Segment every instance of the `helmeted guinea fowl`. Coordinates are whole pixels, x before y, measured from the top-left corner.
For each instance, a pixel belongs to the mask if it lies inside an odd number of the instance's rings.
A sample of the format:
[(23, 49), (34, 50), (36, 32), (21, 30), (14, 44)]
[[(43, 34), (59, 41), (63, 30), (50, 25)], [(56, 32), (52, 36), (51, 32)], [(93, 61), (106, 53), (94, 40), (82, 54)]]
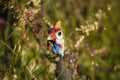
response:
[(58, 21), (55, 26), (54, 28), (50, 28), (48, 32), (48, 36), (47, 40), (53, 44), (52, 49), (54, 53), (55, 54), (59, 56), (60, 58), (61, 59), (57, 62), (56, 66), (55, 75), (57, 79), (58, 80), (72, 80), (72, 76), (70, 71), (67, 67), (66, 69), (64, 58), (64, 36), (63, 32), (61, 28), (61, 23), (62, 22)]

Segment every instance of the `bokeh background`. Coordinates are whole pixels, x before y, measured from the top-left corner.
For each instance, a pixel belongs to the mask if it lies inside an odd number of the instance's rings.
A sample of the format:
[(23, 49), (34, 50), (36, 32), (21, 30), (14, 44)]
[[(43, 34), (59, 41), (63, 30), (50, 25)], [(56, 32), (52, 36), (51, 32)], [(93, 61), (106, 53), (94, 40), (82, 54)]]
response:
[(120, 0), (0, 0), (0, 80), (55, 80), (54, 71), (55, 67), (54, 60), (55, 62), (54, 55), (49, 47), (47, 47), (47, 37), (49, 28), (54, 26), (57, 21), (62, 21), (62, 28), (64, 32), (65, 38), (65, 61), (66, 67), (70, 69), (72, 73), (73, 80), (119, 80), (120, 78), (120, 10), (119, 8), (120, 4)]

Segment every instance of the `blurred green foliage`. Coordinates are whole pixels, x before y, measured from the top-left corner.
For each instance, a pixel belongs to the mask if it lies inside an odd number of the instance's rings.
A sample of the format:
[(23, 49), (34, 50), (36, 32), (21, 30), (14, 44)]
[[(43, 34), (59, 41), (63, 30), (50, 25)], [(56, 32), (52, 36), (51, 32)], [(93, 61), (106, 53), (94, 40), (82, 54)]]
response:
[[(55, 24), (57, 21), (61, 20), (63, 29), (65, 36), (65, 44), (66, 64), (68, 68), (70, 68), (73, 73), (74, 80), (120, 80), (120, 45), (120, 36), (119, 38), (120, 32), (120, 8), (119, 10), (120, 0), (28, 0), (0, 0), (0, 56), (0, 80), (34, 80), (32, 79), (39, 80), (51, 80), (55, 79), (54, 73), (51, 66), (55, 60), (52, 52), (47, 48), (46, 44), (47, 34), (48, 28)], [(71, 68), (69, 63), (67, 55), (71, 53), (76, 56), (72, 58), (74, 66)]]

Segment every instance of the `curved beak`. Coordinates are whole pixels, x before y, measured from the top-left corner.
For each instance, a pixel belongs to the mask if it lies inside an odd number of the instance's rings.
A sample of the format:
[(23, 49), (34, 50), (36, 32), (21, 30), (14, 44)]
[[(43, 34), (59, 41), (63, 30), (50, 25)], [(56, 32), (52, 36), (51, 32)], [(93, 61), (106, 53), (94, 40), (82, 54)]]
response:
[(47, 41), (53, 40), (52, 39), (50, 35), (47, 37)]

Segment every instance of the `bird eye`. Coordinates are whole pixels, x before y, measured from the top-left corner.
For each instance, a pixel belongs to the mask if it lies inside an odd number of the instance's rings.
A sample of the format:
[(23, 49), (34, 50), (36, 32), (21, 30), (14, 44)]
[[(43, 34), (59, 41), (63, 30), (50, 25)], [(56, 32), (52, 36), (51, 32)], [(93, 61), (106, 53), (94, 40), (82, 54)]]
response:
[(58, 32), (59, 37), (61, 34), (61, 32)]

